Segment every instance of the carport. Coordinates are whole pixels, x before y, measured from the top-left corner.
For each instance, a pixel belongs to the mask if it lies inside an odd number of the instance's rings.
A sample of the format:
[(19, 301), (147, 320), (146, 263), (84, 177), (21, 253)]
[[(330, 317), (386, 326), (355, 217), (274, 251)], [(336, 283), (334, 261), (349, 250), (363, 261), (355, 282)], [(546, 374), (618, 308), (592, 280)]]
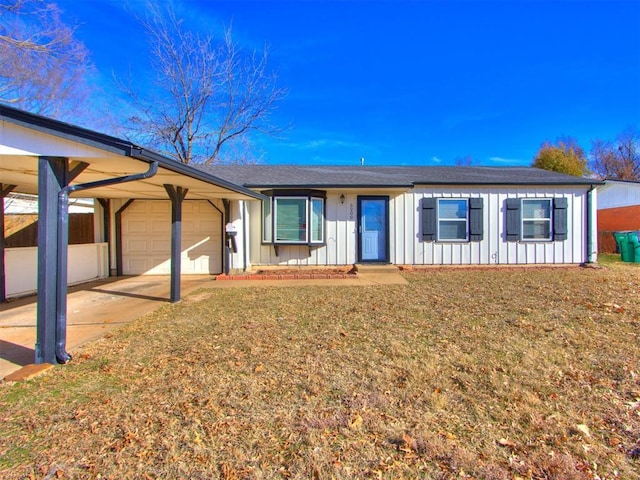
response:
[[(65, 363), (70, 358), (66, 350), (68, 200), (70, 196), (94, 197), (105, 212), (104, 235), (107, 241), (115, 236), (116, 257), (121, 259), (121, 233), (117, 222), (115, 235), (110, 235), (111, 200), (116, 200), (120, 206), (115, 218), (136, 200), (170, 200), (171, 219), (170, 234), (170, 301), (180, 301), (182, 210), (184, 199), (207, 201), (221, 212), (224, 225), (229, 219), (229, 200), (253, 200), (262, 198), (259, 194), (135, 145), (127, 141), (5, 106), (0, 106), (0, 189), (3, 198), (11, 192), (38, 195), (37, 308), (35, 363)], [(0, 300), (5, 300), (5, 282), (4, 227), (0, 239)], [(222, 203), (222, 210), (214, 204), (214, 200)], [(121, 262), (116, 262), (119, 272)]]

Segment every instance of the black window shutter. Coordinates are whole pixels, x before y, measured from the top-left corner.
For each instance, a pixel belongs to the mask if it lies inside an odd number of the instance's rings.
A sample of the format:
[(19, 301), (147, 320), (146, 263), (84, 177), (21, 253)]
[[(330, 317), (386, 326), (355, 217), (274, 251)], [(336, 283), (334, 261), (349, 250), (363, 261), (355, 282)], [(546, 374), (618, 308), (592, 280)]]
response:
[(422, 241), (435, 241), (437, 237), (436, 235), (437, 227), (437, 199), (433, 198), (422, 198)]
[(479, 241), (483, 240), (483, 199), (474, 197), (475, 198), (469, 198), (469, 241)]
[(553, 202), (553, 241), (559, 241), (566, 240), (568, 231), (567, 224), (568, 226), (568, 220), (567, 211), (568, 203), (567, 198), (561, 197), (563, 198), (555, 198)]
[(521, 200), (516, 198), (508, 198), (506, 201), (506, 233), (507, 241), (511, 242), (520, 240), (521, 220), (520, 212), (521, 204)]

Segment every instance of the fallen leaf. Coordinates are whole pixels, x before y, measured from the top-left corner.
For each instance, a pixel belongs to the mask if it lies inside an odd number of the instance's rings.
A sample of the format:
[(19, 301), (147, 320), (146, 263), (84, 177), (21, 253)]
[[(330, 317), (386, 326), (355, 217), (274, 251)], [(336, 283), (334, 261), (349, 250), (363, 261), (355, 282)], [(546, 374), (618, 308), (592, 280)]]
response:
[(349, 423), (349, 428), (353, 430), (358, 429), (362, 426), (363, 421), (362, 417), (358, 414), (356, 414), (351, 420)]
[(412, 451), (416, 451), (417, 449), (417, 444), (415, 440), (409, 435), (407, 433), (403, 433), (402, 437), (404, 444), (404, 448), (400, 449), (408, 452)]
[(578, 424), (577, 426), (576, 424), (576, 429), (586, 437), (589, 438), (591, 437), (590, 431), (587, 425), (583, 424)]
[(500, 438), (497, 443), (501, 446), (503, 447), (514, 448), (517, 446), (516, 443), (508, 439), (504, 438)]

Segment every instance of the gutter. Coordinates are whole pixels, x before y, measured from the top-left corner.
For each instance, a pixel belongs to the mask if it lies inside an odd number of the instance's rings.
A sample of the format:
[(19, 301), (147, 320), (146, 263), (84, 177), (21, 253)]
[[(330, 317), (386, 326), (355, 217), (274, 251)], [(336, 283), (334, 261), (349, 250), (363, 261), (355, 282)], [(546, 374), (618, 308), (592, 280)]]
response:
[(154, 176), (158, 170), (158, 161), (151, 161), (146, 172), (69, 186), (64, 187), (59, 193), (58, 200), (58, 235), (57, 244), (58, 266), (57, 270), (56, 343), (55, 351), (56, 359), (59, 363), (64, 364), (70, 361), (72, 357), (66, 350), (67, 310), (67, 259), (68, 237), (68, 200), (71, 193), (95, 188), (146, 179)]
[(133, 146), (129, 156), (147, 162), (156, 162), (162, 167), (168, 170), (199, 180), (214, 184), (218, 186), (249, 197), (258, 200), (265, 200), (266, 197), (243, 186), (228, 181), (205, 172), (201, 170), (165, 157), (155, 152), (147, 150), (141, 147)]

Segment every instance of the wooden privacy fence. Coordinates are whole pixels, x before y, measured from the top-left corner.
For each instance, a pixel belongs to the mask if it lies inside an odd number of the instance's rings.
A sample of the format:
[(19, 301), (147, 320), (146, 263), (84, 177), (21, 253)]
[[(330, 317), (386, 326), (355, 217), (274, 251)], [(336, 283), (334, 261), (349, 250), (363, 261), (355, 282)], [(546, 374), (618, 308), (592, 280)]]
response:
[[(38, 218), (38, 214), (5, 214), (5, 247), (8, 248), (37, 246)], [(93, 213), (69, 213), (69, 244), (78, 244), (95, 243), (94, 230)]]
[(598, 231), (598, 253), (617, 253), (617, 247), (613, 231)]

